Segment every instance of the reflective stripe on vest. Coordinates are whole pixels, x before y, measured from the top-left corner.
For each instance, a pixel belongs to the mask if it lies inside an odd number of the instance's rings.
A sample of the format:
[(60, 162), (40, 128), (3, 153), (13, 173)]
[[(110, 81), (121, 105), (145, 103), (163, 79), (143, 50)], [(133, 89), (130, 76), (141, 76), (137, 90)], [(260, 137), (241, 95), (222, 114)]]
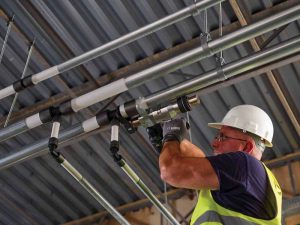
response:
[(211, 222), (216, 222), (224, 224), (230, 224), (235, 225), (233, 224), (246, 225), (256, 225), (256, 223), (253, 223), (242, 218), (230, 216), (226, 216), (218, 214), (216, 211), (207, 211), (198, 218), (193, 225), (200, 225), (208, 221)]

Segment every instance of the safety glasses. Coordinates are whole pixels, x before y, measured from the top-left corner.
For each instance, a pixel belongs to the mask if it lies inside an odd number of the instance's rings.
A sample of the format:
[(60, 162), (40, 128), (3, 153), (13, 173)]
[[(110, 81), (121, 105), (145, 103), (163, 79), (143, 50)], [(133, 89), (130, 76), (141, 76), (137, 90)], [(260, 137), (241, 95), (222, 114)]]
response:
[(221, 142), (231, 139), (235, 140), (244, 141), (246, 142), (247, 140), (237, 138), (224, 135), (223, 133), (219, 133), (215, 138), (215, 140), (219, 141), (220, 142)]

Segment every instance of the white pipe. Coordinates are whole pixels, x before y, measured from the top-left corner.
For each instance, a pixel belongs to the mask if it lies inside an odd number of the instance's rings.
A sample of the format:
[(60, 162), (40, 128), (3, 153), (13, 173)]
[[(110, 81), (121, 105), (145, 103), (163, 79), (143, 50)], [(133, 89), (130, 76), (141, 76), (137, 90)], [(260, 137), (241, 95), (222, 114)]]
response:
[(58, 138), (60, 126), (60, 122), (54, 121), (56, 122), (53, 122), (51, 134), (51, 137)]
[(97, 121), (96, 116), (95, 116), (91, 118), (86, 120), (82, 123), (82, 125), (84, 132), (89, 132), (93, 130), (97, 129), (101, 126), (99, 125), (98, 125)]
[(71, 105), (74, 112), (76, 112), (80, 110), (96, 103), (102, 101), (120, 93), (124, 92), (128, 90), (128, 88), (125, 82), (125, 78), (121, 79), (120, 79), (102, 87), (90, 92), (89, 93), (73, 99), (71, 101)]
[(13, 85), (11, 85), (5, 88), (0, 90), (0, 99), (4, 98), (16, 93), (13, 87)]
[(39, 113), (35, 114), (31, 116), (26, 118), (25, 120), (26, 126), (27, 124), (28, 129), (31, 129), (39, 126), (43, 124), (43, 122), (41, 121)]

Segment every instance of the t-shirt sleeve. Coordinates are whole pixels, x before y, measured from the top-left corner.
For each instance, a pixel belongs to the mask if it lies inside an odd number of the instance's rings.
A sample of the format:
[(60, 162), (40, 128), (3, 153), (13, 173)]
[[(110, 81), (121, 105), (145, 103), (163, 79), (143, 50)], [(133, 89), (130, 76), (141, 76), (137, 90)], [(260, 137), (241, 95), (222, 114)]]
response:
[(272, 217), (276, 214), (267, 210), (270, 205), (266, 200), (265, 202), (268, 184), (267, 174), (262, 163), (258, 160), (244, 152), (233, 152), (231, 153), (222, 154), (215, 156), (207, 157), (215, 171), (218, 177), (220, 188), (221, 189), (211, 192), (213, 197), (216, 202), (226, 208), (254, 217), (266, 219), (274, 218)]
[(234, 152), (230, 153), (223, 154), (207, 157), (207, 158), (216, 172), (219, 181), (220, 187), (219, 192), (224, 194), (233, 191), (237, 194), (244, 191), (247, 187), (247, 176), (248, 178), (247, 172), (248, 168), (247, 161), (245, 153), (241, 152)]

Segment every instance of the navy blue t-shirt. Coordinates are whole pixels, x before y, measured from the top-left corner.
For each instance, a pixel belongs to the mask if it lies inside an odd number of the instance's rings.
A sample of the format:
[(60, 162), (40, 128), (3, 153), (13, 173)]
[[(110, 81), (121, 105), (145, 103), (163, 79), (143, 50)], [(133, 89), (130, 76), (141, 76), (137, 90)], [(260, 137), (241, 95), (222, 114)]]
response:
[(207, 157), (215, 171), (219, 179), (220, 187), (218, 191), (211, 191), (214, 200), (220, 205), (228, 209), (239, 212), (252, 217), (263, 219), (273, 219), (276, 213), (272, 210), (266, 210), (273, 207), (266, 204), (271, 204), (266, 195), (269, 183), (265, 169), (261, 162), (248, 154), (240, 151), (238, 152), (234, 152)]

